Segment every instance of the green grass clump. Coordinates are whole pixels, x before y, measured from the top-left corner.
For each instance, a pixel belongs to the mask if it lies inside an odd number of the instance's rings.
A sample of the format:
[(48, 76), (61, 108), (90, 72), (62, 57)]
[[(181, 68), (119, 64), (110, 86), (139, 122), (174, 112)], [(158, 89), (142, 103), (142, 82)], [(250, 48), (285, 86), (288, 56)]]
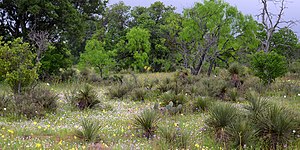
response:
[(83, 139), (88, 142), (96, 142), (94, 141), (98, 140), (101, 127), (98, 122), (94, 121), (93, 121), (90, 119), (83, 119), (81, 123), (81, 125), (82, 129), (80, 131), (79, 129), (75, 130), (75, 136), (79, 138)]
[(141, 113), (141, 114), (134, 117), (133, 124), (136, 129), (140, 129), (143, 130), (144, 133), (143, 134), (147, 139), (152, 138), (157, 129), (157, 124), (159, 120), (159, 116), (157, 112), (153, 110), (147, 109)]

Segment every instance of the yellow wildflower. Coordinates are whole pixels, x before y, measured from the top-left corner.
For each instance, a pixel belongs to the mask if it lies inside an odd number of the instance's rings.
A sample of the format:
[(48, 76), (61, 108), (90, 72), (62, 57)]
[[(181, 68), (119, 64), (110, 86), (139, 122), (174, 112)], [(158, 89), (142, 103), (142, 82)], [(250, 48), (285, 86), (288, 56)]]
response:
[(36, 122), (32, 123), (35, 125), (38, 123)]
[(15, 132), (12, 130), (8, 130), (9, 133), (13, 134)]
[(36, 148), (40, 148), (42, 145), (40, 143), (36, 143)]

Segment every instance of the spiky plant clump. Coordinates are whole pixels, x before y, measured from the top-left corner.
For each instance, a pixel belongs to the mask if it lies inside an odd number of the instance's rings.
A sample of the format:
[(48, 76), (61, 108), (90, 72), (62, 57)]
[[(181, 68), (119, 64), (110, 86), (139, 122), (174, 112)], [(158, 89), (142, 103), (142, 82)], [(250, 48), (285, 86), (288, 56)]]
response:
[(134, 117), (133, 121), (133, 125), (134, 125), (136, 129), (143, 130), (144, 134), (145, 137), (149, 139), (153, 137), (154, 134), (157, 129), (157, 124), (160, 118), (157, 112), (153, 110), (147, 109), (141, 113), (141, 114)]
[(253, 91), (250, 92), (246, 94), (246, 99), (249, 103), (249, 105), (244, 108), (247, 109), (250, 113), (250, 117), (255, 120), (255, 119), (257, 116), (259, 114), (267, 108), (269, 107), (269, 103), (265, 100), (259, 97), (259, 95)]
[(226, 132), (232, 144), (233, 148), (238, 149), (242, 149), (251, 145), (254, 140), (256, 132), (254, 128), (253, 129), (253, 124), (243, 116), (244, 117), (239, 117), (238, 119), (226, 128)]
[(233, 122), (234, 122), (237, 117), (238, 113), (237, 114), (237, 109), (231, 105), (226, 103), (220, 103), (213, 105), (209, 110), (209, 116), (207, 120), (206, 119), (206, 124), (211, 127), (214, 130), (216, 138), (217, 141), (226, 143), (228, 140), (228, 136), (225, 131), (225, 128), (231, 124)]
[(86, 84), (82, 90), (79, 90), (79, 93), (77, 93), (74, 99), (74, 102), (79, 109), (82, 110), (86, 109), (87, 108), (92, 108), (97, 104), (101, 102), (98, 99), (97, 93), (96, 92), (93, 88), (93, 87), (87, 84), (87, 86)]
[(289, 144), (293, 136), (293, 132), (297, 127), (297, 122), (295, 115), (289, 111), (282, 107), (278, 106), (274, 104), (269, 107), (264, 111), (258, 114), (255, 121), (255, 126), (258, 130), (258, 134), (265, 143), (266, 147), (266, 148), (273, 149), (283, 148)]
[(216, 104), (212, 106), (209, 110), (209, 117), (206, 122), (208, 125), (218, 130), (222, 128), (224, 128), (232, 123), (236, 118), (238, 113), (237, 114), (237, 109), (233, 106), (229, 104), (225, 103), (216, 103)]
[(199, 112), (207, 111), (209, 106), (210, 106), (211, 103), (209, 99), (205, 99), (201, 97), (196, 97), (198, 98), (195, 98), (193, 105), (193, 110), (196, 111), (201, 111)]
[(160, 130), (161, 137), (163, 138), (166, 143), (168, 143), (170, 149), (187, 149), (189, 141), (189, 136), (190, 136), (188, 132), (184, 131), (180, 128), (177, 127), (177, 128), (169, 126), (167, 127), (161, 127)]
[(83, 119), (81, 123), (81, 125), (82, 129), (80, 131), (79, 129), (75, 130), (75, 136), (79, 138), (83, 139), (88, 142), (93, 142), (91, 141), (95, 142), (99, 136), (99, 134), (101, 127), (99, 124), (99, 122), (93, 121), (89, 119)]

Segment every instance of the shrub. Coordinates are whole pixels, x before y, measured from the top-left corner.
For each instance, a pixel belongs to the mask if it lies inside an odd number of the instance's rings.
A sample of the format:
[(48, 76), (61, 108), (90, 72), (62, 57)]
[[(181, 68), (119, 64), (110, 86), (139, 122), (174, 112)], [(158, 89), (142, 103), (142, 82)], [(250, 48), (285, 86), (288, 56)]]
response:
[(249, 106), (245, 106), (245, 110), (246, 109), (250, 112), (251, 118), (251, 119), (255, 120), (259, 114), (263, 111), (268, 107), (269, 107), (269, 103), (265, 100), (260, 98), (255, 92), (251, 91), (248, 93), (246, 93), (246, 99), (249, 103), (250, 104)]
[(0, 37), (0, 80), (5, 79), (5, 83), (6, 81), (14, 93), (16, 93), (20, 94), (24, 91), (23, 89), (24, 87), (28, 87), (36, 80), (38, 76), (37, 71), (40, 66), (39, 63), (34, 63), (33, 60), (34, 60), (36, 56), (32, 53), (32, 49), (30, 47), (29, 43), (23, 43), (21, 38), (18, 38), (13, 41), (5, 42), (4, 42), (2, 37)]
[(83, 119), (81, 123), (81, 125), (82, 129), (80, 130), (75, 130), (75, 136), (79, 138), (83, 139), (88, 142), (92, 142), (92, 141), (94, 142), (100, 139), (96, 139), (99, 138), (99, 134), (101, 127), (99, 124), (99, 122), (93, 121), (92, 121), (89, 119)]
[(236, 149), (243, 149), (248, 146), (252, 145), (253, 140), (254, 142), (256, 132), (255, 131), (252, 124), (247, 119), (240, 117), (238, 119), (231, 124), (226, 128), (226, 132), (228, 135), (233, 147)]
[(146, 97), (147, 91), (143, 88), (136, 88), (132, 90), (131, 95), (132, 100), (139, 101), (144, 101)]
[(230, 65), (228, 69), (229, 73), (232, 75), (236, 74), (239, 75), (243, 72), (243, 68), (239, 63), (235, 62), (231, 64)]
[(174, 107), (176, 107), (181, 104), (182, 105), (184, 105), (187, 101), (186, 95), (182, 94), (179, 94), (177, 95), (173, 93), (169, 92), (167, 93), (165, 93), (161, 95), (160, 99), (161, 101), (161, 105), (164, 106), (168, 105), (171, 101), (174, 105)]
[(255, 76), (259, 77), (265, 84), (269, 84), (273, 82), (276, 78), (284, 75), (287, 71), (287, 65), (285, 57), (278, 54), (274, 52), (264, 53), (266, 52), (258, 52), (254, 54), (253, 53), (251, 64), (252, 68), (254, 72)]
[(295, 73), (300, 74), (300, 60), (295, 62), (294, 62), (289, 65), (289, 70), (291, 73)]
[(288, 145), (294, 134), (291, 132), (297, 128), (297, 121), (293, 118), (295, 118), (295, 115), (283, 108), (276, 105), (273, 105), (265, 109), (265, 111), (259, 113), (255, 121), (255, 127), (257, 128), (258, 132), (258, 136), (260, 136), (263, 141), (266, 148), (271, 149), (279, 149), (283, 148), (287, 145)]
[(24, 115), (29, 118), (38, 117), (44, 116), (46, 112), (55, 112), (57, 108), (57, 102), (58, 96), (49, 90), (43, 87), (38, 87), (31, 90), (29, 90), (21, 94), (16, 94), (14, 95), (15, 107), (16, 112), (21, 115)]
[(93, 87), (87, 84), (86, 84), (82, 90), (78, 90), (80, 91), (73, 97), (72, 102), (73, 103), (81, 110), (83, 110), (87, 108), (92, 108), (97, 104), (101, 102), (99, 101), (98, 98), (96, 91), (94, 91)]
[(161, 136), (164, 140), (164, 142), (165, 142), (169, 145), (169, 149), (187, 149), (189, 141), (189, 136), (190, 136), (188, 132), (184, 131), (180, 128), (176, 128), (168, 126), (169, 127), (163, 127), (159, 128), (160, 130)]
[(136, 129), (140, 129), (143, 130), (144, 134), (143, 134), (147, 139), (152, 138), (154, 134), (157, 129), (157, 124), (159, 120), (159, 117), (156, 111), (152, 110), (146, 109), (141, 114), (134, 117), (133, 124), (134, 125)]
[(226, 82), (222, 79), (217, 77), (205, 77), (207, 78), (202, 78), (202, 79), (198, 84), (197, 82), (198, 88), (198, 90), (202, 92), (201, 93), (198, 93), (203, 96), (218, 97), (223, 99), (225, 95), (226, 89), (227, 91), (227, 86)]
[(159, 83), (157, 89), (161, 92), (159, 93), (164, 93), (170, 91), (174, 91), (176, 90), (176, 86), (177, 86), (176, 82), (175, 82), (169, 78), (167, 78), (163, 80)]
[(207, 125), (213, 128), (216, 134), (216, 139), (219, 141), (224, 141), (224, 142), (228, 140), (228, 137), (224, 129), (229, 126), (232, 122), (234, 122), (238, 114), (236, 108), (229, 104), (223, 103), (219, 103), (214, 105), (209, 109), (209, 116), (206, 122)]
[(227, 94), (228, 93), (229, 100), (233, 101), (237, 101), (238, 99), (238, 92), (237, 88), (233, 88), (229, 90), (228, 90)]
[(198, 98), (195, 98), (193, 105), (193, 110), (196, 111), (207, 111), (209, 106), (210, 106), (211, 103), (209, 99), (207, 99), (200, 97), (196, 97)]
[(1, 94), (0, 97), (0, 116), (3, 116), (11, 112), (14, 112), (14, 105), (12, 100), (13, 98), (9, 96), (4, 93), (5, 94)]
[(129, 84), (124, 83), (122, 84), (117, 84), (113, 86), (110, 88), (109, 89), (109, 93), (108, 93), (111, 99), (112, 98), (122, 98), (122, 100), (124, 96), (125, 97), (127, 93), (131, 92), (134, 87), (133, 86)]

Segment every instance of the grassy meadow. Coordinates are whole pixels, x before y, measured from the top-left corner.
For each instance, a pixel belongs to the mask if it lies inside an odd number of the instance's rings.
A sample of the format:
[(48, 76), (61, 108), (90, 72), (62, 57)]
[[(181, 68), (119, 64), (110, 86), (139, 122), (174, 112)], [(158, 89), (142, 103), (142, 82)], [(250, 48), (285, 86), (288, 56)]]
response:
[[(61, 83), (40, 83), (37, 88), (49, 89), (55, 96), (55, 111), (48, 111), (44, 113), (38, 113), (39, 109), (26, 114), (36, 114), (31, 117), (24, 115), (19, 115), (14, 105), (3, 101), (10, 98), (9, 89), (6, 85), (1, 85), (2, 102), (0, 106), (0, 149), (29, 149), (68, 149), (72, 150), (91, 149), (197, 149), (205, 150), (220, 149), (300, 149), (300, 124), (299, 120), (300, 106), (300, 78), (291, 74), (286, 75), (270, 85), (264, 85), (255, 77), (251, 75), (241, 75), (240, 79), (244, 82), (237, 87), (231, 84), (231, 77), (226, 69), (211, 77), (204, 75), (192, 76), (185, 72), (167, 73), (122, 74), (122, 83), (116, 80), (96, 82), (86, 81), (76, 81)], [(94, 99), (98, 101), (94, 106), (78, 109), (81, 103), (75, 103), (81, 98)], [(282, 116), (273, 114), (269, 118), (267, 112), (264, 116), (259, 114), (274, 107), (275, 111), (282, 112)], [(83, 122), (94, 122), (97, 128), (93, 131), (83, 127)], [(259, 104), (260, 100), (269, 104), (263, 105), (260, 112), (254, 112), (255, 102)], [(146, 109), (154, 114), (148, 113), (148, 118), (141, 115)], [(30, 103), (24, 103), (25, 109), (33, 109), (36, 107), (29, 107)], [(261, 119), (254, 120), (252, 115), (256, 113)], [(274, 128), (274, 132), (265, 133), (262, 129), (269, 130)], [(84, 91), (85, 86), (91, 87), (91, 91)], [(137, 123), (138, 116), (145, 119)], [(292, 118), (287, 121), (285, 115)], [(78, 132), (87, 133), (79, 136)], [(254, 102), (250, 99), (259, 99)], [(256, 125), (261, 123), (261, 127)], [(223, 107), (224, 109), (217, 109)]]

